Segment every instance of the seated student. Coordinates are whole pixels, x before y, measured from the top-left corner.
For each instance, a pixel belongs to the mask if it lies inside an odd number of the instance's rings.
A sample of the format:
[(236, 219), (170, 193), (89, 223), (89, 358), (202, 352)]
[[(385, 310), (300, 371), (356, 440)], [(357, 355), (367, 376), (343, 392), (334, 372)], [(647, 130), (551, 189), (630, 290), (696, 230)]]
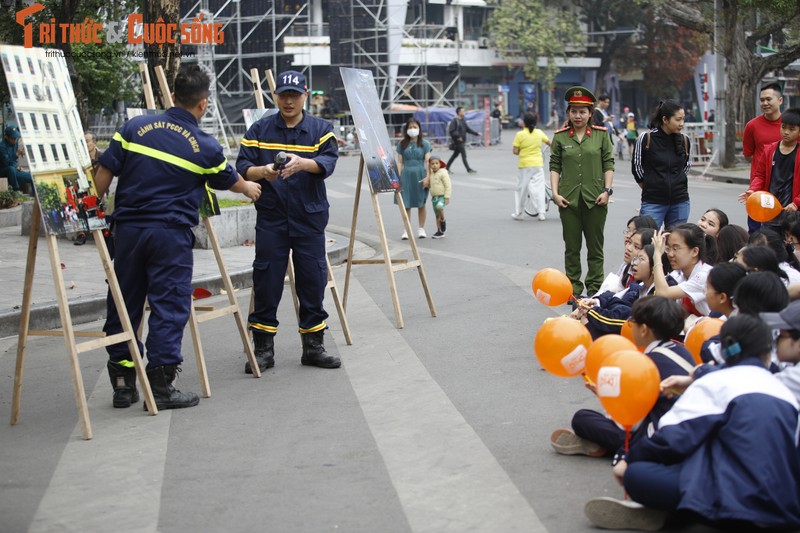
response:
[(758, 316), (738, 315), (727, 321), (720, 330), (726, 367), (696, 380), (659, 421), (657, 430), (651, 437), (640, 439), (630, 447), (628, 454), (614, 466), (614, 475), (623, 486), (632, 501), (596, 497), (585, 505), (585, 514), (594, 525), (606, 529), (632, 529), (655, 530), (662, 527), (667, 517), (678, 513), (715, 527), (750, 532), (765, 528), (800, 528), (800, 448), (798, 444), (798, 403), (791, 391), (767, 370), (772, 346), (772, 332)]
[(732, 261), (738, 251), (748, 243), (749, 237), (748, 231), (744, 228), (737, 225), (729, 224), (721, 229), (717, 237), (717, 263), (723, 263)]
[(788, 275), (784, 271), (780, 269), (778, 261), (773, 251), (769, 247), (751, 244), (742, 248), (735, 257), (735, 262), (741, 265), (749, 272), (772, 272), (781, 278), (786, 286), (788, 284)]
[(679, 225), (666, 232), (659, 230), (654, 237), (655, 256), (659, 256), (666, 251), (673, 271), (668, 274), (678, 283), (670, 288), (667, 279), (667, 274), (657, 261), (654, 265), (654, 278), (657, 295), (678, 300), (690, 315), (707, 316), (710, 311), (705, 298), (706, 278), (712, 266), (706, 263), (706, 251), (707, 241), (714, 241), (709, 237), (695, 224), (688, 223)]
[[(630, 317), (632, 304), (642, 296), (653, 294), (655, 290), (653, 276), (654, 249), (652, 244), (648, 244), (641, 250), (635, 251), (631, 263), (631, 270), (632, 280), (627, 289), (615, 294), (608, 292), (594, 298), (583, 300), (576, 311), (594, 339), (606, 334), (619, 334), (623, 324)], [(662, 254), (661, 260), (665, 268), (669, 267), (666, 254)], [(674, 280), (669, 279), (671, 284), (675, 284)], [(642, 230), (648, 232), (652, 230)]]
[(721, 229), (728, 225), (729, 221), (727, 215), (719, 209), (715, 208), (710, 208), (701, 217), (697, 223), (698, 226), (703, 230), (705, 234), (714, 238), (717, 238)]
[[(739, 283), (747, 276), (747, 270), (737, 263), (719, 263), (708, 274), (706, 289), (706, 298), (711, 311), (710, 316), (716, 316), (724, 320), (736, 314), (737, 310), (734, 304), (734, 295)], [(715, 335), (701, 344), (700, 357), (703, 362), (710, 362), (715, 361), (719, 363), (723, 362), (720, 350), (719, 335)]]
[(735, 291), (738, 285), (747, 275), (747, 271), (744, 267), (737, 263), (720, 263), (712, 268), (707, 277), (706, 292), (706, 298), (709, 308), (713, 314), (726, 318), (732, 316), (735, 312), (734, 297)]
[(774, 344), (778, 361), (782, 363), (790, 363), (795, 365), (785, 368), (774, 376), (791, 390), (798, 402), (800, 402), (800, 366), (796, 365), (800, 360), (800, 301), (791, 302), (783, 311), (776, 313), (760, 313), (761, 319), (776, 332)]
[[(647, 346), (644, 353), (652, 359), (658, 368), (662, 380), (671, 375), (687, 376), (692, 369), (692, 357), (683, 346), (671, 340), (681, 332), (683, 325), (683, 311), (677, 303), (666, 298), (655, 296), (646, 296), (633, 303), (631, 317), (632, 331), (635, 343), (639, 346)], [(572, 420), (572, 431), (568, 429), (558, 429), (551, 436), (551, 444), (556, 452), (565, 455), (585, 455), (596, 457), (617, 453), (624, 447), (625, 433), (617, 424), (600, 412), (584, 409), (576, 412)], [(650, 425), (657, 423), (658, 419), (671, 408), (674, 400), (661, 396), (657, 403), (634, 432), (631, 438), (631, 443), (643, 437), (649, 430)]]
[[(791, 108), (784, 111), (781, 115), (781, 140), (763, 146), (753, 165), (752, 177), (749, 188), (739, 196), (739, 201), (744, 203), (755, 191), (767, 191), (774, 195), (783, 207), (783, 213), (800, 210), (800, 157), (797, 157), (797, 147), (800, 136), (800, 108)], [(763, 225), (780, 232), (782, 214)]]
[[(730, 315), (746, 314), (755, 316), (763, 312), (776, 312), (785, 308), (789, 302), (788, 292), (782, 280), (773, 272), (751, 272), (738, 282), (733, 294), (733, 301), (736, 307), (735, 311)], [(713, 362), (720, 363), (724, 361), (720, 349), (719, 336), (714, 336), (701, 347), (701, 359), (705, 362)], [(698, 376), (707, 371), (706, 365), (701, 365), (694, 371)], [(778, 363), (775, 357), (773, 362)]]
[(628, 247), (632, 237), (638, 230), (649, 229), (655, 231), (657, 227), (654, 219), (647, 215), (639, 216), (635, 216), (629, 219), (623, 232), (624, 240), (624, 248), (625, 252), (623, 257), (623, 261), (616, 273), (620, 280), (620, 290), (626, 287), (626, 283), (629, 278), (629, 274), (631, 253)]
[(786, 247), (785, 237), (770, 229), (762, 227), (762, 228), (752, 233), (749, 240), (749, 244), (764, 246), (773, 251), (777, 260), (779, 269), (785, 273), (789, 283), (795, 283), (800, 282), (800, 273), (788, 262), (789, 256)]

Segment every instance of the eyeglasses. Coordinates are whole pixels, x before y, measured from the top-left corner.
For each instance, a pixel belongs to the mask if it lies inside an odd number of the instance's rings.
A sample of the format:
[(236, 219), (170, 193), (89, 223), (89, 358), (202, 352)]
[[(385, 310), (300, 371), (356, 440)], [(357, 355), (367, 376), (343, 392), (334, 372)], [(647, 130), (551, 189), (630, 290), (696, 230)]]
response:
[(645, 261), (645, 258), (638, 256), (631, 258), (630, 264), (631, 266), (635, 266)]

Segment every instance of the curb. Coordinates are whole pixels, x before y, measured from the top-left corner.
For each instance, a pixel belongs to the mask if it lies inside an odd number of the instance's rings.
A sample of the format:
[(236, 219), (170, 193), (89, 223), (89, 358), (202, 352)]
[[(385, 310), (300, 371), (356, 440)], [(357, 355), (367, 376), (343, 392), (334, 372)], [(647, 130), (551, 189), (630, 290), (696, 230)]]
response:
[(704, 174), (700, 170), (690, 169), (689, 174), (695, 177), (717, 182), (737, 184), (749, 185), (750, 181), (749, 176), (741, 176), (712, 171)]
[[(83, 324), (103, 319), (106, 315), (106, 294), (97, 294), (77, 299), (69, 302), (70, 313), (73, 325)], [(49, 330), (61, 328), (61, 323), (59, 309), (56, 301), (32, 305), (29, 328), (37, 330)], [(18, 336), (21, 313), (19, 309), (0, 312), (0, 338)], [(216, 295), (224, 288), (221, 275), (213, 275), (194, 279), (192, 284), (193, 288), (203, 288)], [(252, 287), (252, 268), (247, 268), (229, 273), (234, 288), (239, 289)], [(336, 265), (344, 263), (347, 257), (347, 241), (341, 244), (337, 243), (327, 249), (331, 265)]]

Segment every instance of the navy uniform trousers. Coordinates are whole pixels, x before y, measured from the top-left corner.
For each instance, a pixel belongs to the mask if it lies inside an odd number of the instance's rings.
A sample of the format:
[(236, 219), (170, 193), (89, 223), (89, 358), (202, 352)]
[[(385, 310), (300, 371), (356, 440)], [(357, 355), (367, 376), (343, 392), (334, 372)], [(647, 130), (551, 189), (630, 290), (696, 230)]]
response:
[(325, 233), (297, 236), (289, 236), (288, 224), (277, 224), (258, 215), (256, 226), (256, 256), (253, 265), (253, 276), (255, 299), (253, 312), (249, 316), (249, 327), (254, 331), (274, 335), (278, 328), (277, 310), (282, 296), (289, 255), (291, 249), (295, 275), (295, 284), (300, 307), (299, 314), (299, 333), (309, 333), (323, 330), (327, 327), (325, 321), (328, 316), (323, 307), (324, 294), (328, 278), (325, 239)]
[[(114, 267), (134, 331), (138, 331), (142, 318), (146, 298), (151, 310), (146, 346), (148, 368), (179, 364), (183, 361), (181, 350), (183, 332), (190, 315), (192, 284), (194, 235), (189, 227), (139, 227), (115, 223), (113, 232), (114, 244)], [(123, 366), (133, 367), (127, 343), (120, 343), (106, 347), (110, 360)], [(109, 291), (108, 297), (108, 315), (104, 330), (107, 336), (122, 332), (121, 321)], [(141, 342), (137, 339), (140, 352), (144, 355)]]

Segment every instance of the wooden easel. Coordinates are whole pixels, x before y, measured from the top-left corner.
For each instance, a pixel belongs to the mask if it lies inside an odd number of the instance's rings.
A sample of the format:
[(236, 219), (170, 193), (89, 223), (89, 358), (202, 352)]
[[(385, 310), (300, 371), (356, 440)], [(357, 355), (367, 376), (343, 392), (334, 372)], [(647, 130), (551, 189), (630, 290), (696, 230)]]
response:
[(359, 205), (365, 166), (363, 153), (360, 158), (349, 243), (345, 280), (344, 295), (344, 305), (346, 306), (352, 264), (384, 264), (386, 269), (396, 318), (397, 328), (402, 329), (404, 324), (394, 276), (395, 272), (413, 268), (417, 269), (420, 279), (432, 317), (437, 317), (435, 306), (428, 286), (427, 279), (419, 252), (402, 197), (398, 190), (393, 193), (402, 218), (405, 230), (409, 238), (409, 242), (414, 260), (409, 261), (405, 259), (391, 259), (377, 193), (372, 188), (371, 180), (367, 179), (369, 187), (379, 235), (381, 241), (382, 259), (360, 260), (353, 259), (354, 246)]
[[(330, 289), (331, 293), (343, 331), (347, 345), (352, 345), (352, 339), (348, 323), (344, 306), (339, 294), (328, 255), (326, 252), (327, 279), (326, 289)], [(290, 251), (287, 270), (287, 275), (291, 291), (296, 316), (299, 322), (299, 302), (296, 289), (293, 263)], [(250, 72), (252, 79), (257, 108), (262, 110), (265, 106), (260, 77), (257, 69), (253, 68)], [(274, 78), (270, 69), (266, 69), (265, 73), (273, 102), (275, 102), (275, 85)], [(251, 289), (250, 304), (250, 312), (254, 307), (254, 289)]]
[[(228, 306), (217, 308), (210, 306), (191, 306), (189, 322), (202, 393), (204, 397), (211, 397), (210, 388), (198, 324), (217, 318), (229, 315), (233, 315), (248, 360), (253, 370), (253, 377), (257, 378), (261, 376), (235, 294), (233, 285), (227, 270), (216, 233), (210, 217), (201, 217), (203, 221), (220, 273), (221, 277), (228, 299)], [(169, 108), (173, 106), (171, 95), (163, 67), (159, 65), (155, 69), (165, 108)], [(148, 107), (154, 104), (154, 101), (147, 71), (145, 65), (139, 65), (142, 73), (145, 96)]]
[[(127, 341), (144, 400), (150, 414), (154, 415), (158, 412), (139, 351), (135, 335), (101, 230), (92, 230), (94, 240), (122, 326), (122, 332), (108, 337), (101, 331), (76, 332), (73, 327), (60, 261), (56, 236), (48, 234), (46, 238), (62, 329), (47, 331), (30, 329), (30, 317), (33, 281), (39, 235), (42, 224), (41, 208), (37, 197), (34, 202), (27, 257), (12, 402), (11, 424), (16, 425), (19, 420), (26, 346), (28, 336), (64, 336), (71, 369), (75, 400), (84, 439), (92, 439), (92, 432), (87, 403), (78, 357), (80, 353)], [(76, 344), (76, 337), (92, 337), (95, 339)]]

